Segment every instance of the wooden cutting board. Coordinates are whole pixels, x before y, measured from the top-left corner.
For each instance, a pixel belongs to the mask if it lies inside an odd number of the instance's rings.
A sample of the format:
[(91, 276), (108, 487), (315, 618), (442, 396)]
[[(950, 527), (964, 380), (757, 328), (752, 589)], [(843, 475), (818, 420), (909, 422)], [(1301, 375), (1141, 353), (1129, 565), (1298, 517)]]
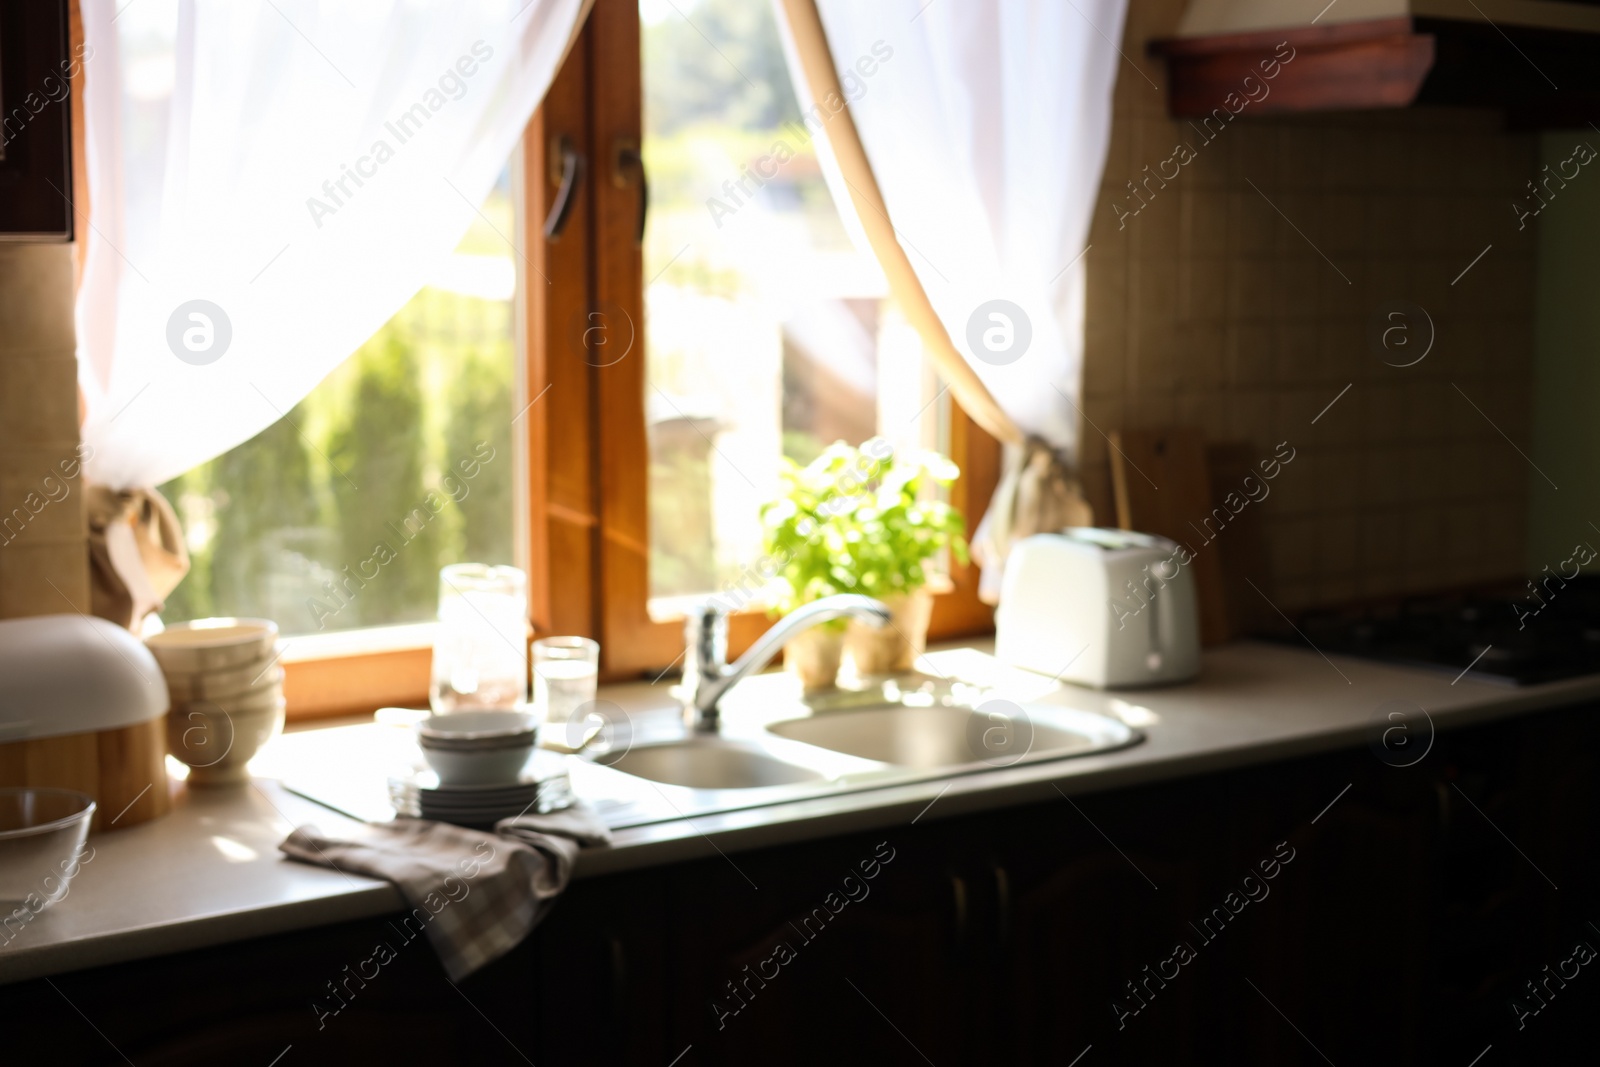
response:
[[(1215, 547), (1219, 548), (1230, 633), (1236, 637), (1280, 631), (1283, 623), (1268, 598), (1276, 598), (1272, 580), (1264, 509), (1255, 501), (1242, 508), (1228, 525), (1226, 534), (1216, 539)], [(1210, 441), (1206, 447), (1207, 463), (1212, 489), (1212, 507), (1228, 507), (1227, 497), (1233, 493), (1233, 506), (1238, 507), (1238, 493), (1262, 481), (1259, 463), (1264, 455), (1259, 447), (1244, 441)]]
[(1189, 566), (1195, 578), (1202, 646), (1217, 645), (1235, 636), (1230, 623), (1216, 520), (1212, 519), (1212, 499), (1204, 434), (1195, 427), (1162, 427), (1112, 431), (1110, 462), (1118, 525), (1124, 529), (1165, 536), (1187, 547), (1193, 558)]

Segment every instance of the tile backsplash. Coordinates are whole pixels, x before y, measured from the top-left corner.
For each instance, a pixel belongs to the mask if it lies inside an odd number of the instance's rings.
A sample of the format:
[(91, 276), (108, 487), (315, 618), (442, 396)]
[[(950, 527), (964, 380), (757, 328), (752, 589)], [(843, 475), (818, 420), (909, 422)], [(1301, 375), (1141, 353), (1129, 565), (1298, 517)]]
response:
[[(1209, 440), (1247, 442), (1267, 458), (1285, 440), (1299, 453), (1261, 507), (1268, 554), (1260, 568), (1286, 610), (1499, 579), (1522, 573), (1529, 479), (1541, 478), (1518, 451), (1529, 451), (1535, 284), (1534, 223), (1521, 229), (1512, 204), (1528, 199), (1527, 181), (1541, 177), (1536, 137), (1506, 132), (1496, 111), (1426, 108), (1387, 112), (1270, 116), (1243, 114), (1220, 129), (1167, 117), (1163, 64), (1145, 55), (1146, 39), (1170, 33), (1182, 4), (1134, 2), (1116, 89), (1113, 135), (1088, 252), (1083, 412), (1100, 429), (1178, 424), (1200, 426)], [(1082, 432), (1085, 486), (1101, 522), (1113, 519), (1105, 437), (1091, 425)], [(1388, 304), (1399, 299), (1423, 308), (1437, 334), (1426, 357), (1412, 366), (1391, 366), (1419, 355), (1429, 326), (1414, 314), (1399, 321), (1411, 347), (1386, 350), (1372, 340)]]

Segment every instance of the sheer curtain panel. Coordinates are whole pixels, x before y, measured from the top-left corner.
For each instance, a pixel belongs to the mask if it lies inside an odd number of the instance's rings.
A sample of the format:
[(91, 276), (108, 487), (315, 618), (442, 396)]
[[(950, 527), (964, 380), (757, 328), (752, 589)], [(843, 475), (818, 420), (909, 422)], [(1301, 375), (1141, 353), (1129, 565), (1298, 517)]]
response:
[(412, 297), (466, 231), (569, 49), (593, 0), (84, 0), (88, 204), (74, 205), (88, 250), (76, 308), (89, 478), (116, 491), (154, 486), (238, 445), (281, 417)]
[(820, 153), (837, 202), (854, 205), (861, 234), (891, 227), (895, 248), (873, 246), (893, 284), (898, 276), (887, 260), (908, 260), (920, 293), (895, 289), (901, 304), (931, 304), (949, 343), (927, 345), (933, 355), (958, 353), (965, 364), (941, 368), (956, 394), (969, 367), (1005, 418), (1008, 468), (973, 545), (982, 563), (985, 599), (996, 596), (1005, 551), (1014, 536), (1091, 520), (1072, 475), (1078, 444), (1088, 230), (1110, 139), (1112, 97), (1127, 0), (987, 0), (981, 3), (916, 0), (774, 0), (787, 28), (790, 54), (808, 125), (820, 128), (831, 151)]

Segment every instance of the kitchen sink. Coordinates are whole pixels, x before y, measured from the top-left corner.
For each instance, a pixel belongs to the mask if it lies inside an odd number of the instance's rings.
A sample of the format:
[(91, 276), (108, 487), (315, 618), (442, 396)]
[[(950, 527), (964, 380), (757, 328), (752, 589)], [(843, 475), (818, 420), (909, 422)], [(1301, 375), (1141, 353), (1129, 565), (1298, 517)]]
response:
[(678, 709), (663, 708), (630, 720), (631, 744), (570, 763), (574, 791), (588, 798), (614, 830), (712, 813), (725, 813), (1103, 753), (1138, 743), (1144, 733), (1117, 718), (1032, 698), (1008, 699), (983, 671), (990, 663), (962, 663), (982, 680), (972, 682), (915, 673), (802, 698), (792, 676), (772, 675), (748, 679), (722, 711), (719, 732), (686, 732)]
[(985, 766), (1001, 767), (1108, 750), (1133, 743), (1141, 736), (1123, 723), (1102, 716), (1044, 704), (1021, 705), (998, 699), (970, 707), (957, 704), (926, 704), (890, 703), (818, 713), (768, 724), (767, 730), (781, 737), (848, 755), (900, 767), (927, 770), (954, 770)]
[(769, 754), (754, 744), (712, 736), (696, 736), (673, 741), (635, 746), (609, 764), (613, 769), (655, 782), (701, 790), (749, 789), (822, 781), (825, 776), (814, 770), (793, 764)]

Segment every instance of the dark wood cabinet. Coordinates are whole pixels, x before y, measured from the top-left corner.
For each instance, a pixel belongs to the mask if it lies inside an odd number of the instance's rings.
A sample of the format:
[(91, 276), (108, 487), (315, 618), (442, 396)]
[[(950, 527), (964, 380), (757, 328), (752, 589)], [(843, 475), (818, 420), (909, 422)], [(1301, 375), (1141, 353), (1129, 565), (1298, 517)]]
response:
[(946, 1062), (956, 1062), (970, 1007), (965, 978), (972, 905), (965, 873), (950, 866), (931, 835), (909, 828), (762, 853), (739, 855), (675, 871), (676, 969), (672, 979), (674, 1052), (693, 1044), (696, 1063), (826, 1062), (846, 1047), (870, 1063), (914, 1063), (935, 1048)]
[(668, 948), (674, 925), (666, 896), (652, 878), (636, 877), (596, 879), (572, 888), (522, 949), (537, 962), (526, 1003), (539, 1019), (537, 1038), (528, 1052), (535, 1063), (667, 1063), (672, 1057), (667, 1051), (669, 1005), (664, 992), (672, 987)]
[(945, 819), (939, 819), (581, 881), (526, 944), (453, 990), (426, 945), (409, 945), (336, 1016), (321, 1019), (312, 1005), (393, 929), (381, 918), (7, 987), (23, 1025), (22, 1062), (117, 1063), (111, 1041), (138, 1065), (234, 1062), (293, 1063), (396, 1062), (442, 1064), (938, 1064), (1467, 1064), (1492, 1044), (1494, 1064), (1563, 1063), (1592, 1039), (1585, 1031), (1600, 1002), (1600, 968), (1573, 962), (1575, 945), (1600, 946), (1600, 715), (1580, 707), (1440, 735), (1426, 759), (1406, 769), (1387, 766), (1363, 748)]
[[(516, 1048), (533, 1052), (538, 1031), (529, 990), (534, 962), (525, 945), (454, 988), (422, 937), (408, 943), (387, 919), (371, 919), (5, 986), (15, 1025), (0, 1045), (0, 1061), (9, 1064), (136, 1064), (140, 1067), (197, 1067), (224, 1064), (424, 1063), (441, 1067), (463, 1067), (522, 1062)], [(381, 967), (367, 964), (380, 942), (395, 950)]]

